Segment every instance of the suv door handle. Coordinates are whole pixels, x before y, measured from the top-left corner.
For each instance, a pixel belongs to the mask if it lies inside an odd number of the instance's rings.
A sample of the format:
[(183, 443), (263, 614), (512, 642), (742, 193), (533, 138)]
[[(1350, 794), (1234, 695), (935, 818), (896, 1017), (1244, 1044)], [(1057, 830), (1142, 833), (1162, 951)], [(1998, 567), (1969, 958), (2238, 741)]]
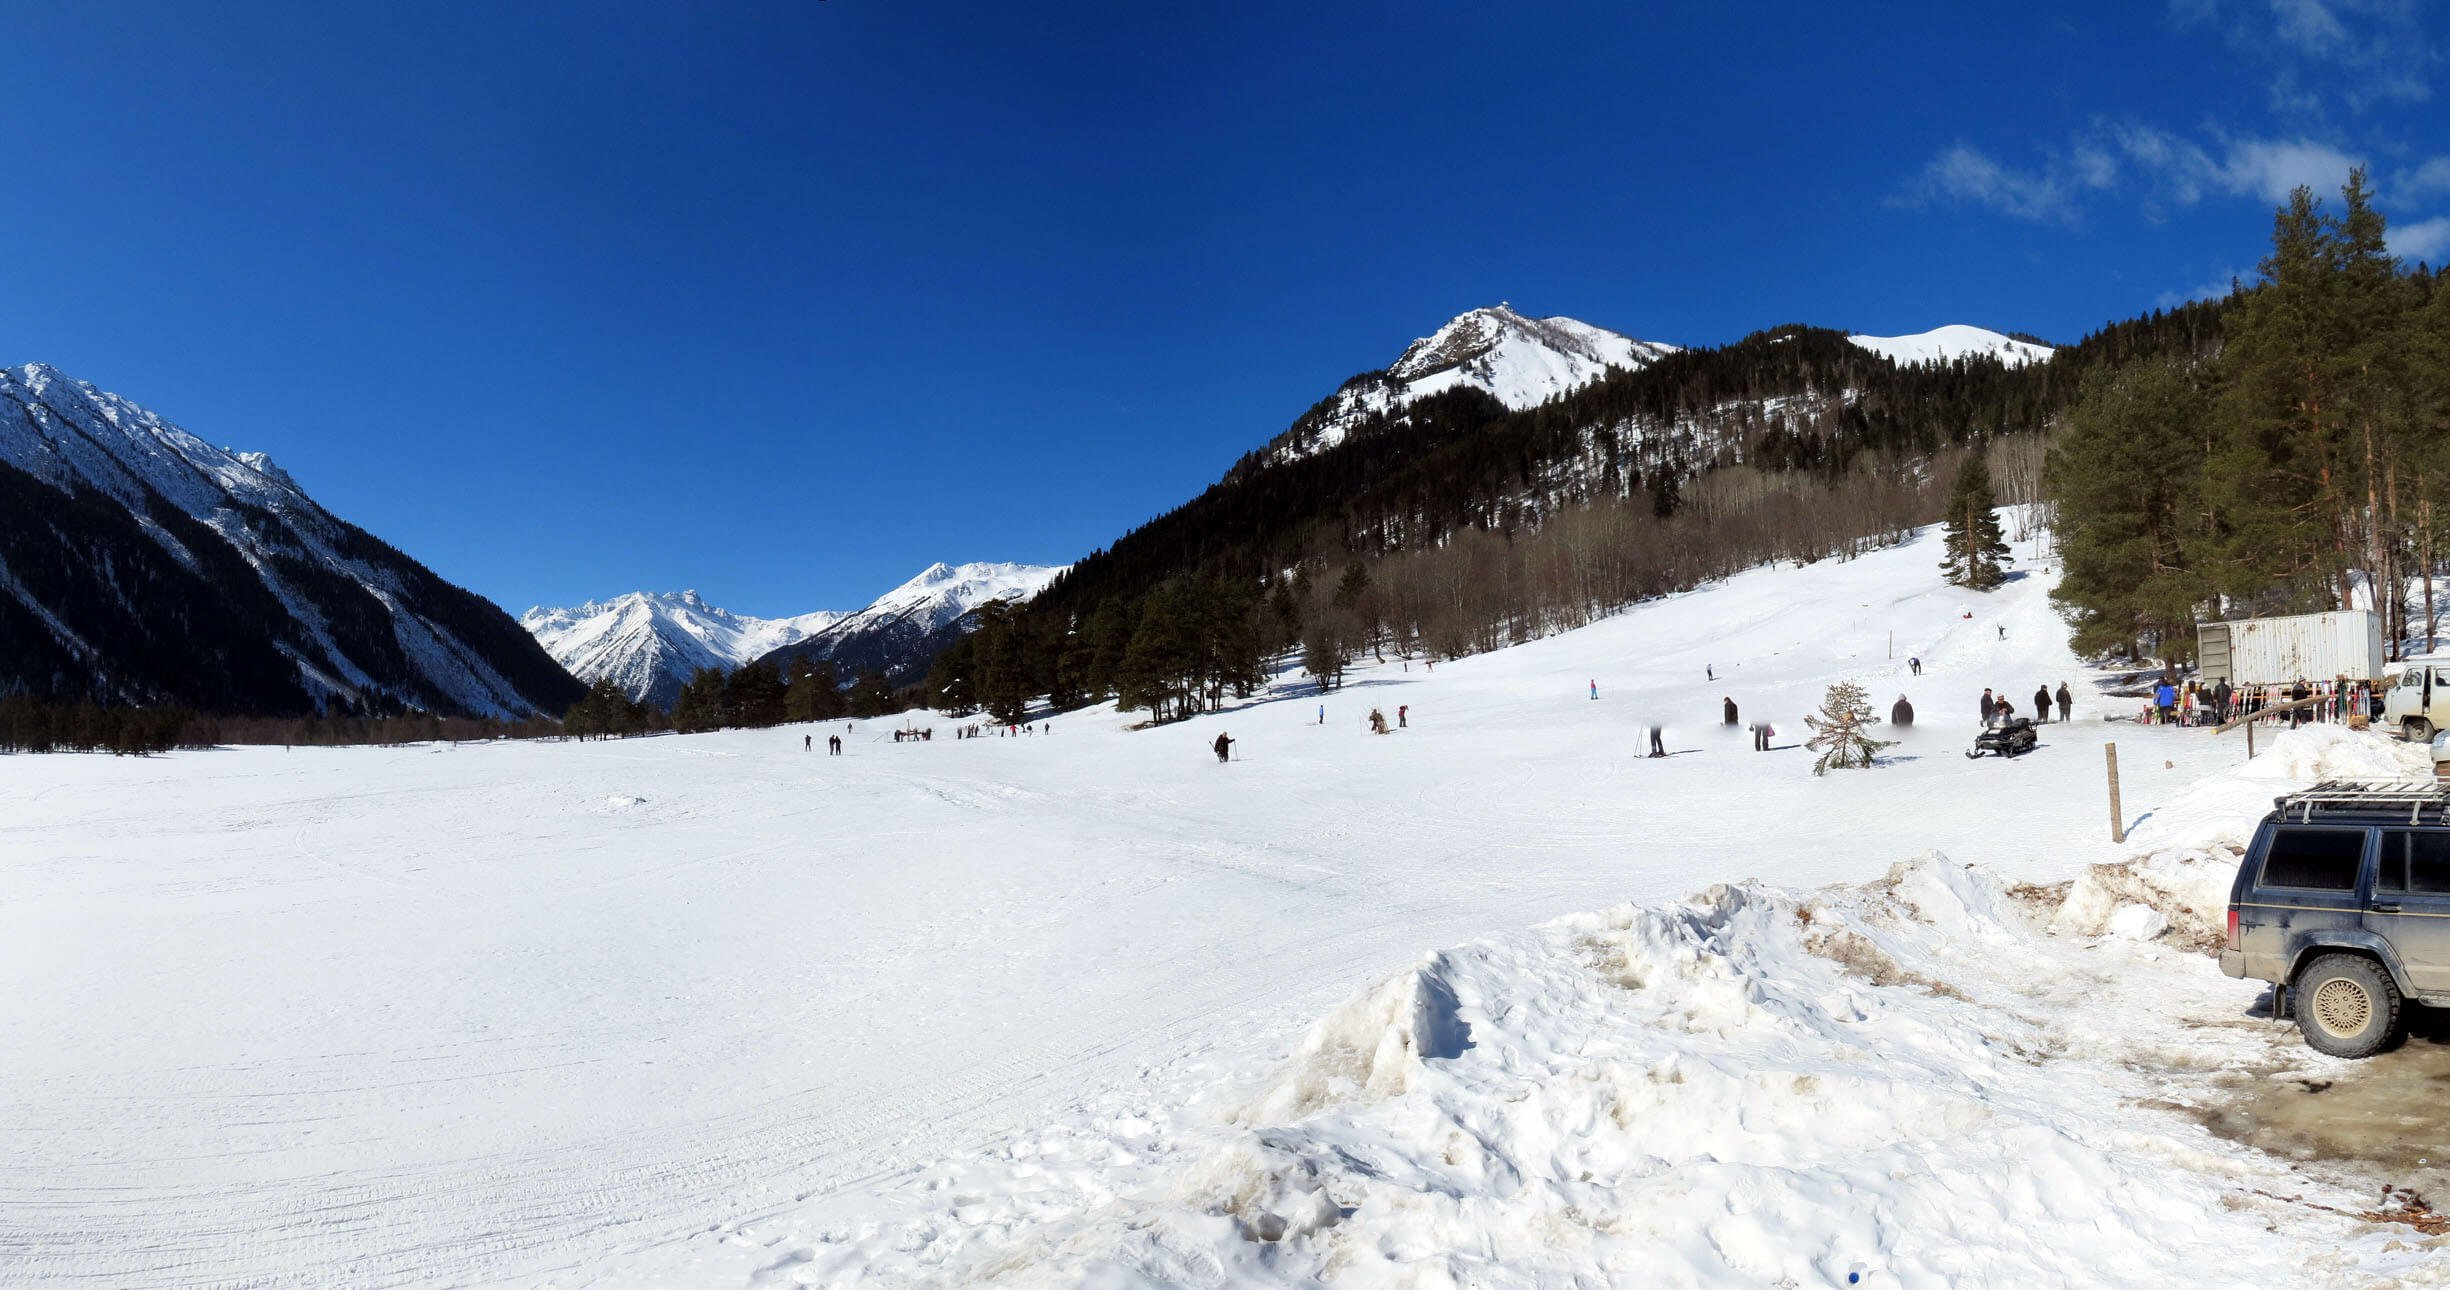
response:
[(2402, 904), (2395, 902), (2384, 903), (2380, 901), (2369, 905), (2369, 912), (2388, 913), (2397, 913), (2402, 912)]

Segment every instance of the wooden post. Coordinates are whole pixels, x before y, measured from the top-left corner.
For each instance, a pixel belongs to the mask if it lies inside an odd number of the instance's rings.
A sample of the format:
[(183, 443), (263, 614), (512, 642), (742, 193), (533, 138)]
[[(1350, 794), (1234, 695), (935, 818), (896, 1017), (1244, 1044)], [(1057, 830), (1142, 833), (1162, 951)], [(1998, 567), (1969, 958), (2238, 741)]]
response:
[(2118, 759), (2115, 742), (2105, 743), (2112, 839), (2114, 843), (2123, 843), (2124, 835), (2118, 771)]
[(2254, 741), (2254, 725), (2250, 719), (2245, 724), (2248, 757), (2250, 761), (2255, 754)]

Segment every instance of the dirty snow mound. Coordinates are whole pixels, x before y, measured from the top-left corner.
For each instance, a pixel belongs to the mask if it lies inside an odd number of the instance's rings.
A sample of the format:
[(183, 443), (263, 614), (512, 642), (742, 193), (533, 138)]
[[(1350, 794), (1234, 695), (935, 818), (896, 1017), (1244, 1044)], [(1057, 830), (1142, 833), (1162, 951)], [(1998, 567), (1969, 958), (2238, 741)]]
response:
[[(2053, 930), (2078, 935), (2155, 939), (2207, 953), (2217, 950), (2224, 937), (2227, 904), (2239, 860), (2275, 797), (2327, 780), (2432, 781), (2425, 751), (2378, 734), (2328, 725), (2311, 725), (2279, 733), (2255, 759), (2193, 785), (2139, 823), (2128, 837), (2139, 848), (2128, 860), (2088, 866), (2071, 886), (2050, 924)], [(2150, 920), (2122, 912), (2137, 905), (2160, 914), (2165, 922), (2148, 935), (2137, 934)]]

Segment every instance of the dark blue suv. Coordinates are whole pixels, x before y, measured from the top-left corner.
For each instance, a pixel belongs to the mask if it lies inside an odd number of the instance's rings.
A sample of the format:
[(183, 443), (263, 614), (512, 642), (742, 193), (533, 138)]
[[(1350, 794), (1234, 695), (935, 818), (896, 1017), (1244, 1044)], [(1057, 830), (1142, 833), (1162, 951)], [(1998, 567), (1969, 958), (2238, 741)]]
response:
[(2274, 982), (2274, 1016), (2293, 1017), (2309, 1045), (2329, 1055), (2352, 1058), (2371, 1056), (2396, 1038), (2403, 1001), (2450, 1007), (2450, 792), (2437, 785), (2334, 783), (2278, 798), (2244, 856), (2232, 892), (2220, 965), (2226, 975)]

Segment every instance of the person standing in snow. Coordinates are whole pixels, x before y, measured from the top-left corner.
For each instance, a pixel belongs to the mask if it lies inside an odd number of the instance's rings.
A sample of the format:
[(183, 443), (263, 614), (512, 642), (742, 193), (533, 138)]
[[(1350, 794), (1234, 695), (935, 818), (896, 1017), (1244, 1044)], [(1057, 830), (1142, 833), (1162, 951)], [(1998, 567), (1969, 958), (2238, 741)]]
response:
[(1663, 729), (1661, 725), (1654, 723), (1649, 728), (1650, 749), (1649, 756), (1656, 758), (1662, 758), (1668, 755), (1663, 745)]
[(1910, 657), (1909, 662), (1910, 674), (1916, 676), (1922, 675), (1922, 665), (1919, 657)]
[(2004, 624), (1997, 624), (1998, 639), (2005, 640), (2005, 629)]
[(2154, 694), (2154, 703), (2157, 719), (2160, 724), (2170, 724), (2174, 718), (2176, 699), (2175, 687), (2166, 679), (2156, 686)]
[(1723, 697), (1723, 723), (1730, 728), (1739, 724), (1738, 707), (1732, 697)]
[(1389, 732), (1381, 710), (1374, 708), (1369, 713), (1369, 725), (1372, 733), (1382, 735)]
[(1220, 733), (1212, 746), (1220, 763), (1224, 763), (1230, 761), (1230, 749), (1234, 742), (1227, 733)]
[(1705, 676), (1706, 680), (1715, 681), (1714, 670), (1714, 666), (1705, 664)]
[(2051, 695), (2046, 684), (2038, 686), (2035, 694), (2036, 716), (2037, 722), (2045, 723), (2049, 721), (2052, 704)]
[(2059, 714), (2058, 719), (2060, 723), (2066, 723), (2071, 719), (2072, 707), (2072, 696), (2067, 684), (2063, 681), (2056, 691), (2056, 702)]
[(1592, 679), (1589, 684), (1589, 698), (1594, 701), (1598, 698), (1596, 680)]
[(2015, 717), (2012, 701), (2004, 696), (2000, 696), (1995, 700), (1994, 715), (1997, 724), (2003, 727), (2009, 724)]
[(1751, 727), (1753, 738), (1753, 746), (1756, 751), (1770, 751), (1770, 741), (1774, 731), (1768, 722), (1755, 722)]
[(804, 735), (804, 752), (813, 751), (813, 735)]
[(1913, 723), (1914, 711), (1906, 696), (1901, 694), (1891, 709), (1891, 724), (1900, 727), (1910, 727)]
[(1398, 716), (1398, 728), (1408, 728), (1408, 705), (1399, 705)]
[[(2302, 703), (2311, 696), (2312, 692), (2304, 677), (2300, 677), (2290, 689), (2288, 698), (2295, 703)], [(2299, 706), (2291, 712), (2291, 728), (2301, 726), (2308, 721), (2307, 709)]]
[(1996, 714), (1997, 704), (1990, 689), (1986, 688), (1983, 692), (1980, 705), (1981, 723), (1986, 728), (1991, 725)]

